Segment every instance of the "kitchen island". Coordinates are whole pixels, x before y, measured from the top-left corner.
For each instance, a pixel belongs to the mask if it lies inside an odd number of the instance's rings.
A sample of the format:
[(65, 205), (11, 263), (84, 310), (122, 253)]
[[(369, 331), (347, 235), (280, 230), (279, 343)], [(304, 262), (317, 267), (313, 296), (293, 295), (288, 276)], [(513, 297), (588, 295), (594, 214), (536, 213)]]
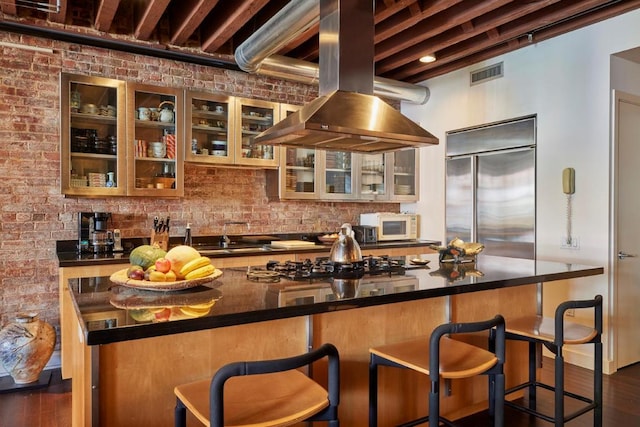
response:
[[(173, 387), (177, 384), (210, 376), (217, 368), (231, 361), (281, 357), (306, 351), (309, 346), (332, 341), (341, 354), (341, 402), (339, 411), (342, 425), (367, 426), (368, 347), (429, 334), (437, 324), (449, 321), (489, 318), (499, 312), (508, 318), (536, 312), (537, 284), (602, 274), (602, 267), (486, 256), (480, 255), (475, 263), (439, 264), (436, 253), (406, 257), (407, 261), (417, 258), (430, 262), (425, 266), (415, 266), (396, 276), (365, 277), (352, 290), (336, 289), (331, 280), (308, 282), (281, 280), (275, 283), (247, 280), (247, 268), (224, 268), (222, 277), (208, 285), (184, 291), (163, 293), (149, 292), (113, 285), (107, 277), (69, 278), (68, 292), (76, 312), (78, 331), (74, 338), (73, 389), (73, 426), (98, 425), (118, 426), (141, 425), (172, 426)], [(426, 412), (426, 388), (418, 379), (405, 372), (388, 375), (383, 371), (380, 380), (380, 425), (391, 425)], [(442, 413), (463, 415), (462, 409), (478, 410), (486, 398), (486, 382), (453, 382), (451, 395), (443, 399)], [(524, 373), (525, 349), (511, 344), (508, 348), (507, 382), (517, 382)], [(401, 386), (420, 395), (418, 399), (402, 399), (391, 392)]]

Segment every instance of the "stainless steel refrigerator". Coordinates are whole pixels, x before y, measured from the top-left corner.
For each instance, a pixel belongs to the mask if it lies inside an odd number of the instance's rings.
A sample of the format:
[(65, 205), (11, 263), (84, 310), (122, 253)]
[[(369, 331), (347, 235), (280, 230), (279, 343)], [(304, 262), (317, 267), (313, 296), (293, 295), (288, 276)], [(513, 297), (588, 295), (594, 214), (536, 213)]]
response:
[(465, 241), (481, 242), (485, 245), (484, 254), (533, 259), (535, 255), (535, 229), (536, 217), (535, 208), (536, 156), (535, 152), (536, 138), (536, 118), (531, 116), (509, 121), (491, 124), (484, 126), (447, 132), (446, 139), (446, 241), (458, 237)]

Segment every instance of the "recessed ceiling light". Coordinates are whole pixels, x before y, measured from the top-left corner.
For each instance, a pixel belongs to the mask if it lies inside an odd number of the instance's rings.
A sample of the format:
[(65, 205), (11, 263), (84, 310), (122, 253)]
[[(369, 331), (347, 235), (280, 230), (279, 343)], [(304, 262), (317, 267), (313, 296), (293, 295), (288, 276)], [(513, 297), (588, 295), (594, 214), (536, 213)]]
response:
[(427, 54), (419, 59), (420, 62), (426, 63), (430, 63), (435, 61), (436, 59), (435, 54)]

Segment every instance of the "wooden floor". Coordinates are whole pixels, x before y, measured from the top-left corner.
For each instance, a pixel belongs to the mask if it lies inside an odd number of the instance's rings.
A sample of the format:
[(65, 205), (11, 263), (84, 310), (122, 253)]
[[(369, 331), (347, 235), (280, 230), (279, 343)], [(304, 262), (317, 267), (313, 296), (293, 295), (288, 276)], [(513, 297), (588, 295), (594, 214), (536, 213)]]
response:
[[(71, 408), (70, 381), (61, 381), (59, 370), (54, 370), (49, 388), (0, 394), (0, 427), (67, 427), (71, 425)], [(605, 375), (603, 381), (603, 427), (625, 427), (640, 426), (640, 363), (623, 369), (610, 376)], [(592, 380), (591, 371), (567, 364), (565, 378), (568, 390), (590, 393), (592, 389)], [(527, 427), (550, 426), (551, 424), (514, 410), (506, 409), (506, 427)], [(487, 425), (486, 415), (480, 414), (460, 421), (461, 427), (475, 427)], [(590, 412), (566, 424), (570, 427), (593, 427), (592, 416)], [(541, 375), (543, 382), (551, 383), (553, 375), (553, 362), (546, 358)], [(551, 408), (553, 398), (548, 392), (541, 390), (538, 397), (539, 408)], [(171, 419), (174, 414), (167, 414), (167, 418)]]

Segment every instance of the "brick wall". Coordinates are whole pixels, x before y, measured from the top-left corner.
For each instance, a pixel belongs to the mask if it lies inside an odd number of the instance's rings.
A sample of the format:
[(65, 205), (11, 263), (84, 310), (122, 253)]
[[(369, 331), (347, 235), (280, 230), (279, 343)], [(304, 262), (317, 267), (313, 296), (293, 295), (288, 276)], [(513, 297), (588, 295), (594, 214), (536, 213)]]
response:
[(114, 227), (122, 229), (124, 238), (147, 236), (152, 217), (170, 215), (173, 223), (172, 235), (182, 235), (187, 222), (192, 222), (194, 236), (220, 234), (224, 220), (243, 220), (251, 223), (251, 233), (308, 232), (334, 230), (345, 221), (356, 222), (360, 211), (398, 210), (398, 205), (363, 203), (279, 202), (266, 198), (266, 171), (207, 167), (190, 164), (185, 165), (185, 197), (179, 200), (148, 198), (113, 198), (97, 199), (65, 198), (60, 193), (60, 127), (59, 81), (61, 72), (97, 76), (240, 96), (301, 105), (317, 96), (317, 88), (298, 84), (226, 70), (1, 32), (0, 41), (54, 49), (52, 54), (0, 47), (0, 237), (0, 324), (4, 325), (18, 311), (32, 309), (41, 313), (41, 317), (59, 328), (58, 303), (58, 265), (55, 252), (56, 240), (77, 240), (77, 213), (84, 211), (107, 211), (113, 213)]

